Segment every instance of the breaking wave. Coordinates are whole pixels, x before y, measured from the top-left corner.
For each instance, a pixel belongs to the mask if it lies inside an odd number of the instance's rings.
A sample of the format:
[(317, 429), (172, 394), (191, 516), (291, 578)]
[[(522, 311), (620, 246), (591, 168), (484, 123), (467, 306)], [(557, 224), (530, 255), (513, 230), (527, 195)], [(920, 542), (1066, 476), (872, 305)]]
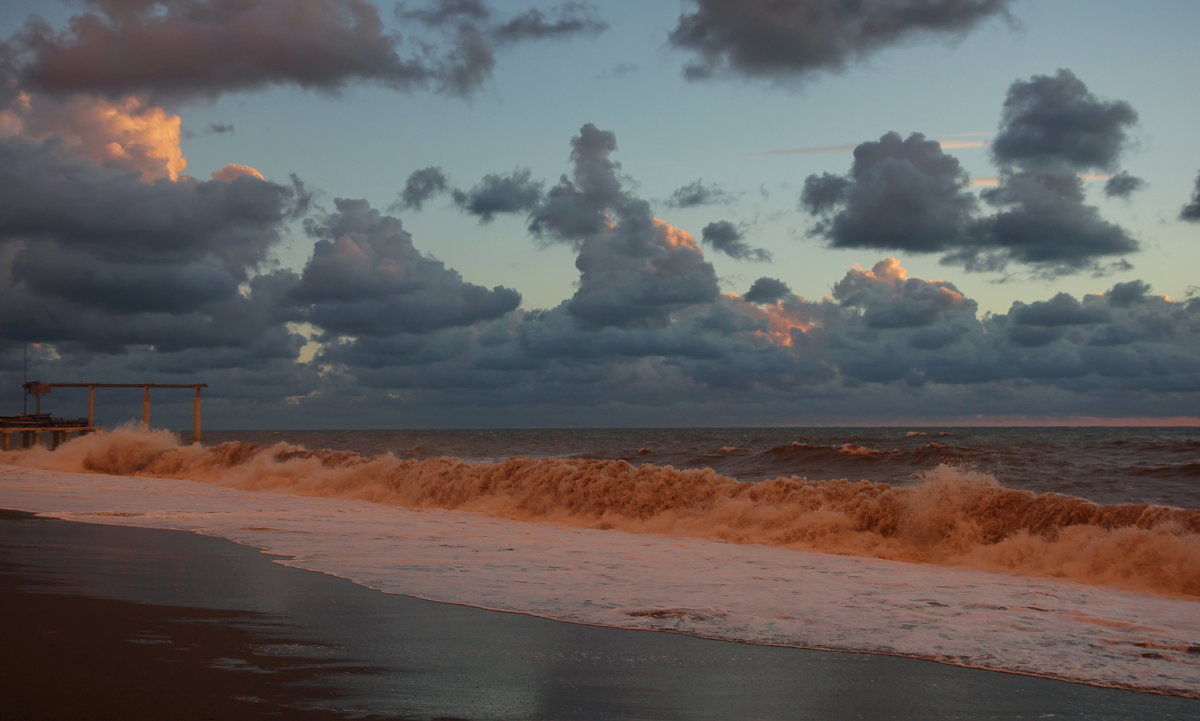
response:
[[(1079, 582), (1200, 597), (1200, 510), (1141, 504), (1099, 505), (1077, 497), (1004, 488), (991, 476), (943, 463), (920, 475), (916, 483), (902, 486), (865, 481), (811, 480), (797, 476), (754, 482), (737, 481), (710, 469), (686, 469), (614, 460), (512, 458), (498, 463), (469, 463), (457, 458), (405, 459), (390, 455), (368, 456), (349, 451), (313, 450), (283, 443), (267, 446), (230, 442), (215, 446), (181, 445), (172, 433), (125, 428), (76, 438), (53, 451), (38, 449), (0, 454), (3, 462), (56, 470), (189, 479), (242, 489), (353, 499), (409, 507), (465, 510), (511, 519), (789, 547), (822, 552), (1063, 578)], [(885, 457), (893, 452), (845, 446), (822, 448), (816, 452)]]

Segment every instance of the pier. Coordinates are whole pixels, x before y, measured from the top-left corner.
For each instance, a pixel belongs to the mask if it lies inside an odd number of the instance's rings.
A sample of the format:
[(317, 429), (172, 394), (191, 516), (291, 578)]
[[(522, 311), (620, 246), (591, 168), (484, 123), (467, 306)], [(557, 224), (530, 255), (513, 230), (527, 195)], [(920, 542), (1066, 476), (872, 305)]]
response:
[[(89, 382), (81, 383), (48, 383), (37, 381), (28, 381), (23, 384), (27, 396), (32, 395), (37, 405), (34, 414), (23, 413), (18, 416), (0, 416), (0, 450), (11, 450), (13, 434), (20, 434), (21, 448), (28, 448), (41, 445), (44, 433), (48, 439), (50, 448), (55, 448), (76, 433), (82, 435), (100, 430), (95, 423), (95, 392), (97, 388), (143, 388), (142, 417), (142, 428), (149, 429), (151, 416), (151, 389), (174, 388), (193, 388), (193, 441), (199, 443), (202, 436), (201, 391), (208, 384), (112, 383)], [(88, 388), (87, 417), (71, 419), (57, 418), (41, 412), (41, 398), (56, 388)]]
[(52, 451), (74, 434), (84, 435), (99, 430), (92, 426), (46, 426), (44, 427), (0, 427), (0, 450), (12, 450), (12, 436), (20, 433), (20, 447), (26, 449), (42, 445), (44, 433), (49, 438), (49, 447)]

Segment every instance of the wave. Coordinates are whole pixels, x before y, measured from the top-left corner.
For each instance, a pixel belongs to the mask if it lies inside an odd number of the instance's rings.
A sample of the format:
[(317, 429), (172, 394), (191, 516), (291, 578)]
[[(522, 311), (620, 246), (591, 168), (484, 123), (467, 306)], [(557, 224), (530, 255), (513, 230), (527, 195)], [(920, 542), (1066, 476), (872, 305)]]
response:
[[(944, 463), (923, 474), (915, 484), (903, 486), (865, 481), (811, 480), (797, 475), (756, 482), (737, 481), (708, 468), (679, 470), (670, 466), (593, 459), (516, 457), (499, 463), (469, 463), (457, 458), (405, 459), (392, 455), (368, 456), (349, 451), (313, 450), (284, 443), (269, 446), (232, 442), (215, 446), (181, 445), (172, 433), (125, 428), (76, 438), (51, 451), (40, 448), (1, 454), (3, 462), (56, 470), (189, 479), (236, 488), (371, 501), (413, 508), (456, 509), (521, 520), (779, 546), (831, 553), (1063, 578), (1079, 582), (1200, 597), (1200, 510), (1141, 504), (1099, 505), (1080, 498), (1005, 488), (990, 476)], [(795, 444), (770, 450), (783, 453), (841, 453), (856, 457), (891, 457), (895, 451)]]
[(917, 471), (939, 463), (957, 462), (969, 457), (971, 449), (932, 441), (910, 449), (884, 449), (851, 442), (836, 444), (811, 444), (797, 441), (752, 452), (739, 449), (738, 453), (730, 453), (723, 449), (718, 453), (688, 459), (681, 464), (688, 467), (710, 467), (724, 474), (747, 480), (763, 480), (782, 476), (799, 475), (823, 477), (860, 477), (856, 474), (876, 473), (881, 469), (887, 469), (887, 475), (906, 477)]
[(1188, 462), (1175, 465), (1168, 465), (1149, 467), (1139, 467), (1131, 469), (1132, 474), (1145, 477), (1159, 477), (1172, 478), (1183, 477), (1195, 479), (1200, 479), (1200, 462)]

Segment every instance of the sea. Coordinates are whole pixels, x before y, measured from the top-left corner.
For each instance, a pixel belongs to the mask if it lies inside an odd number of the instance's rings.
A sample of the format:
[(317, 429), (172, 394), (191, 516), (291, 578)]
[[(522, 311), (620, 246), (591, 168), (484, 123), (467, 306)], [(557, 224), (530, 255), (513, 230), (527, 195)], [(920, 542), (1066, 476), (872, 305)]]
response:
[(1200, 698), (1200, 427), (755, 428), (269, 431), (208, 431), (203, 444), (186, 443), (173, 433), (125, 427), (72, 440), (53, 451), (44, 448), (0, 453), (0, 506), (83, 522), (184, 530), (228, 539), (266, 551), (283, 564), (338, 576), (378, 591), (580, 623), (675, 633), (754, 644), (891, 655), (1145, 692)]

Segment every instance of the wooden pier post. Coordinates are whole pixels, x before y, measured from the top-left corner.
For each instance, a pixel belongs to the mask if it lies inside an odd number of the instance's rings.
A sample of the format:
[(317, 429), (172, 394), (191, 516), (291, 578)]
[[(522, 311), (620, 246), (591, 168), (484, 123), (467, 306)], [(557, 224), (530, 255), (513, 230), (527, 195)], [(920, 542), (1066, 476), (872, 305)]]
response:
[(95, 390), (96, 386), (94, 384), (88, 386), (88, 426), (91, 427), (95, 425)]
[(142, 409), (142, 425), (143, 429), (148, 430), (150, 427), (150, 411), (151, 407), (150, 402), (150, 385), (145, 385), (143, 388), (144, 393)]
[(202, 433), (201, 408), (201, 390), (202, 386), (196, 385), (193, 402), (193, 441), (200, 444)]

